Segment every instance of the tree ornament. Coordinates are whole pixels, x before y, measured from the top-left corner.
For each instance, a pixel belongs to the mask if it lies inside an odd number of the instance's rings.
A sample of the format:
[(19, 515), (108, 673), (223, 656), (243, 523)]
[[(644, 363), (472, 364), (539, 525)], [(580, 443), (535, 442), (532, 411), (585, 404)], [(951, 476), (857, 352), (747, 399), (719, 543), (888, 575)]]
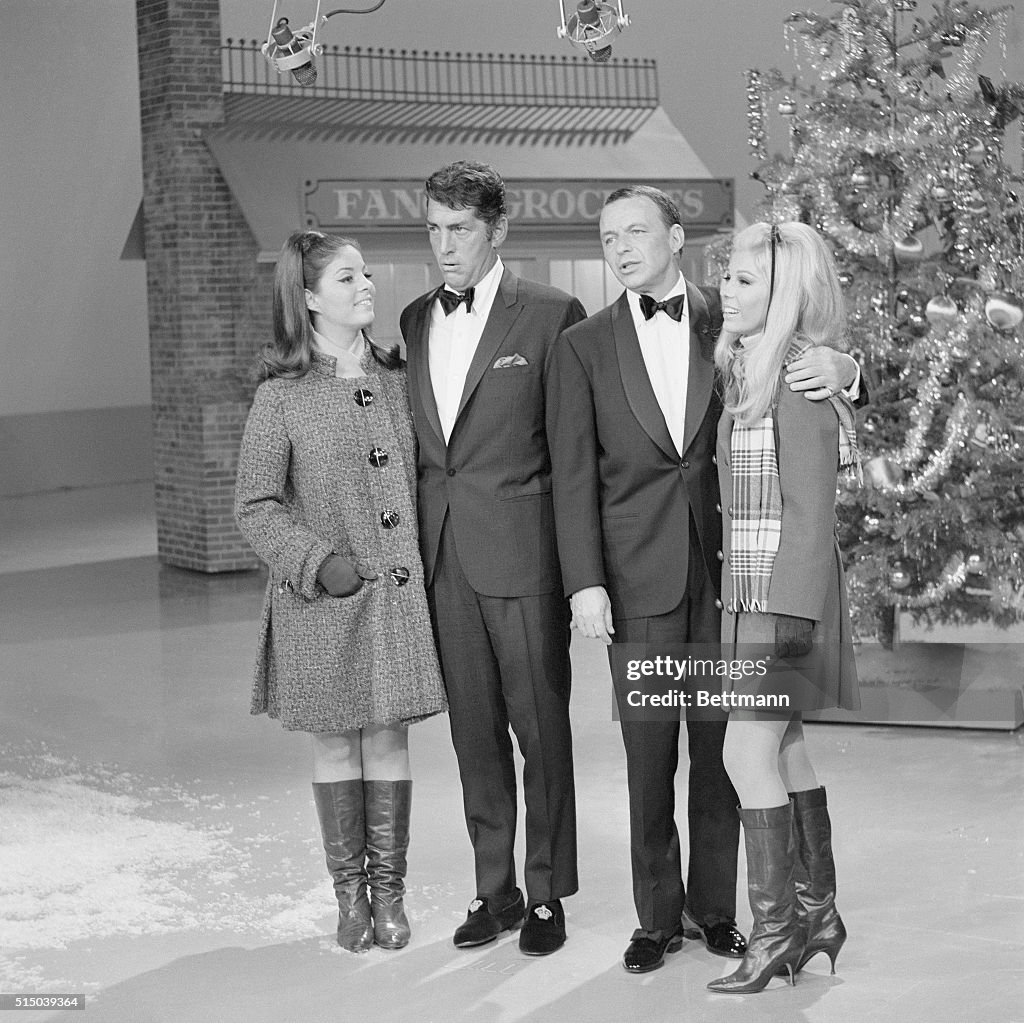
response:
[(986, 148), (981, 139), (975, 138), (969, 141), (965, 156), (966, 161), (973, 166), (980, 166), (985, 160), (987, 153)]
[(923, 258), (924, 252), (924, 246), (922, 241), (918, 236), (911, 235), (904, 238), (894, 240), (893, 247), (897, 261), (901, 263), (917, 262)]
[(1011, 332), (1024, 320), (1024, 312), (1019, 299), (1009, 293), (1001, 292), (995, 292), (988, 297), (984, 307), (985, 317), (988, 323), (998, 330)]
[(980, 215), (986, 212), (989, 207), (984, 195), (979, 190), (975, 189), (970, 192), (964, 201), (964, 207), (967, 212), (976, 215)]
[(983, 555), (979, 553), (971, 553), (966, 560), (966, 564), (967, 572), (972, 575), (982, 575), (987, 571), (988, 567), (987, 561)]
[(944, 295), (939, 295), (930, 299), (925, 308), (925, 314), (929, 322), (935, 325), (949, 325), (956, 321), (959, 315), (959, 308), (952, 299)]
[(951, 195), (950, 191), (944, 185), (934, 185), (930, 192), (932, 198), (938, 202), (945, 202), (949, 200)]
[(797, 112), (797, 103), (787, 94), (778, 104), (778, 113), (783, 116), (790, 117), (794, 116)]
[(858, 188), (864, 188), (868, 186), (872, 183), (872, 176), (863, 165), (858, 165), (851, 174), (851, 184)]
[(891, 459), (884, 456), (877, 456), (866, 461), (863, 466), (865, 479), (868, 485), (880, 489), (891, 489), (899, 485), (903, 475), (903, 471), (898, 464)]
[(877, 515), (871, 514), (866, 514), (863, 519), (863, 524), (864, 532), (868, 535), (877, 535), (881, 530), (881, 519)]
[(897, 561), (890, 568), (888, 576), (889, 585), (893, 590), (902, 591), (910, 587), (912, 580), (912, 574), (910, 570), (903, 562)]
[(840, 283), (844, 288), (848, 287), (854, 283), (854, 275), (850, 272), (845, 270), (839, 272), (837, 276)]

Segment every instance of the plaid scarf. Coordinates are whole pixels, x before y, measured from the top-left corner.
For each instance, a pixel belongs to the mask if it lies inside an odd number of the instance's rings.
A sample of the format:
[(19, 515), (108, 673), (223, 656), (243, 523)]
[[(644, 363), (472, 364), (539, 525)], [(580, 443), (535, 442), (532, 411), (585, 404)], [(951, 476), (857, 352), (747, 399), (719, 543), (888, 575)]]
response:
[[(737, 612), (765, 612), (774, 559), (779, 548), (783, 507), (779, 477), (774, 415), (769, 414), (749, 427), (733, 422), (730, 444), (732, 479), (732, 512), (730, 569), (733, 585), (733, 610)], [(853, 406), (845, 394), (839, 393), (827, 399), (835, 410), (839, 421), (838, 464), (855, 470), (859, 483), (862, 476), (856, 437)], [(785, 360), (788, 364), (810, 346), (793, 341)]]

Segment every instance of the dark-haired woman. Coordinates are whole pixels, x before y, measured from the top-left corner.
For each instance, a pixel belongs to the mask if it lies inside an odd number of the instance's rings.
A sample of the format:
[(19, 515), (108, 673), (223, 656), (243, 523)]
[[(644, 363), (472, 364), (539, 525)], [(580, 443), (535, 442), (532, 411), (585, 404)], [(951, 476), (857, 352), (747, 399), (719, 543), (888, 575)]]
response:
[(352, 952), (406, 946), (411, 933), (403, 905), (411, 794), (406, 725), (446, 709), (423, 587), (416, 523), (414, 439), (403, 364), (396, 349), (384, 350), (367, 333), (374, 319), (374, 287), (356, 242), (307, 230), (289, 237), (277, 263), (273, 298), (274, 339), (261, 353), (261, 378), (242, 440), (236, 490), (236, 517), (242, 532), (269, 567), (251, 709), (279, 720), (285, 728), (311, 734), (314, 798), (339, 908), (337, 940)]

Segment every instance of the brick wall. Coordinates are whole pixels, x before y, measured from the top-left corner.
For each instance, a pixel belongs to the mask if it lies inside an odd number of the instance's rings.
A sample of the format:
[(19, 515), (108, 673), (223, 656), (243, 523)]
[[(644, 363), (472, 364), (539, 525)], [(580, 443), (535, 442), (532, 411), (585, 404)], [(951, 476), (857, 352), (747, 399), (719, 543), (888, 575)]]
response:
[(259, 563), (233, 523), (232, 500), (238, 447), (253, 388), (249, 373), (253, 354), (269, 330), (269, 291), (263, 274), (257, 284), (256, 244), (202, 137), (223, 124), (219, 0), (136, 0), (138, 38), (146, 253), (153, 405), (155, 484), (159, 556), (164, 563), (207, 573), (253, 568)]

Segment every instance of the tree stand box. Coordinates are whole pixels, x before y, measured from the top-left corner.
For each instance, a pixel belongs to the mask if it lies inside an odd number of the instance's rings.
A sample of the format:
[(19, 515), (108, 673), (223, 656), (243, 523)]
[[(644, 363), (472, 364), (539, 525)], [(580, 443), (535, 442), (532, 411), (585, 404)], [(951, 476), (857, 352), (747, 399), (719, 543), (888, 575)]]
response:
[(862, 706), (858, 712), (837, 709), (804, 714), (807, 720), (828, 722), (962, 728), (1012, 731), (1024, 725), (1024, 647), (1019, 643), (939, 643), (899, 642), (891, 651), (876, 643), (864, 642), (856, 647)]

